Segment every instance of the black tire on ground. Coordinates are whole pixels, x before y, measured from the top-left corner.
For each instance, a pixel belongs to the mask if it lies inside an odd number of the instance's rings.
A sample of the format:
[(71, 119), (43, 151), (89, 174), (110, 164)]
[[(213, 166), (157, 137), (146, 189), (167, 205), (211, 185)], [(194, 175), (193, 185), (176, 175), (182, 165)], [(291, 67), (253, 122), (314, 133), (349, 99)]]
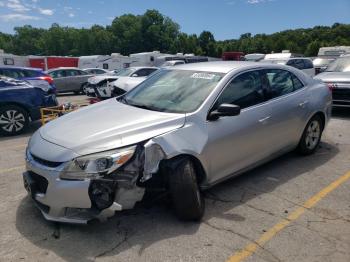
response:
[(81, 87), (80, 93), (84, 95), (86, 95), (86, 90), (85, 90), (88, 85), (88, 83), (84, 83)]
[(5, 105), (0, 107), (0, 133), (1, 135), (12, 136), (17, 135), (22, 133), (28, 128), (29, 124), (29, 116), (26, 110), (16, 105)]
[(300, 154), (305, 155), (309, 155), (315, 152), (318, 147), (319, 144), (321, 139), (324, 127), (324, 125), (323, 121), (319, 115), (314, 115), (310, 120), (306, 126), (304, 130), (303, 134), (298, 145), (297, 150)]
[(177, 163), (176, 168), (173, 169), (173, 173), (169, 175), (169, 183), (170, 192), (177, 217), (182, 220), (189, 221), (199, 221), (203, 217), (205, 208), (205, 204), (204, 199), (199, 189), (197, 181), (195, 169), (193, 164), (191, 160), (187, 158), (183, 158)]

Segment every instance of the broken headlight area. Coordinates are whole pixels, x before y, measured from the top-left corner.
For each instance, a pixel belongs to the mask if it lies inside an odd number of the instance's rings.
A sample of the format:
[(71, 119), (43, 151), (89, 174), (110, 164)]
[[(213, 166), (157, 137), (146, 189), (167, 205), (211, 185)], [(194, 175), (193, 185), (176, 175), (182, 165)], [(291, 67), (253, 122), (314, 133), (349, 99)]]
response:
[(128, 147), (127, 148), (119, 149), (98, 153), (80, 157), (72, 160), (60, 176), (61, 179), (68, 180), (75, 180), (94, 179), (103, 178), (107, 176), (125, 164), (131, 159), (135, 152), (136, 146)]

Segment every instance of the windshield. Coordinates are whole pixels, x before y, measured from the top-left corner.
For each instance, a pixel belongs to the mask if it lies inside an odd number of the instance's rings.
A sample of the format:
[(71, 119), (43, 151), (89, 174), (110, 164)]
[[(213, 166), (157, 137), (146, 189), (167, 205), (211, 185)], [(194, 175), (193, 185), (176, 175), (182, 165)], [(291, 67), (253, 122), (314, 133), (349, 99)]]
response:
[(204, 101), (222, 78), (224, 74), (208, 72), (202, 72), (186, 70), (161, 70), (145, 81), (121, 98), (121, 101), (127, 104), (146, 109), (157, 111), (177, 113), (187, 113), (195, 111)]
[(350, 57), (346, 57), (342, 58), (339, 58), (335, 61), (330, 64), (326, 70), (328, 72), (350, 72)]
[(135, 70), (135, 69), (130, 68), (126, 68), (124, 69), (123, 69), (115, 73), (117, 76), (128, 76), (132, 74)]

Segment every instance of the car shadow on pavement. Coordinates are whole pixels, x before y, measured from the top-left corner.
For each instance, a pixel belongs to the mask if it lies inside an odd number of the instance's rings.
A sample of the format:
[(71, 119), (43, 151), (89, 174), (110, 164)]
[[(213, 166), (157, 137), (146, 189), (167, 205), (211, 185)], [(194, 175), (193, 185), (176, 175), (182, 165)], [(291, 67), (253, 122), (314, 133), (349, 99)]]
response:
[[(51, 223), (46, 221), (28, 197), (23, 198), (17, 210), (16, 219), (16, 227), (22, 236), (41, 249), (47, 250), (47, 255), (52, 252), (66, 261), (93, 261), (97, 258), (110, 257), (132, 250), (139, 256), (149, 247), (163, 241), (185, 236), (190, 237), (200, 232), (200, 227), (211, 226), (216, 230), (211, 221), (219, 219), (226, 221), (237, 228), (244, 228), (249, 219), (243, 214), (236, 211), (251, 203), (247, 203), (261, 195), (275, 191), (278, 187), (302, 175), (307, 175), (336, 156), (339, 152), (337, 146), (326, 143), (322, 143), (319, 149), (314, 155), (302, 157), (293, 152), (283, 156), (238, 177), (229, 180), (216, 186), (205, 192), (206, 200), (206, 213), (201, 223), (182, 222), (176, 219), (167, 201), (157, 201), (154, 205), (148, 206), (142, 205), (132, 210), (119, 213), (104, 223), (97, 222), (84, 226)], [(261, 216), (270, 216), (269, 211), (262, 210)], [(173, 245), (169, 241), (168, 245)]]
[(338, 119), (349, 120), (350, 118), (350, 108), (333, 108), (332, 113), (332, 117)]

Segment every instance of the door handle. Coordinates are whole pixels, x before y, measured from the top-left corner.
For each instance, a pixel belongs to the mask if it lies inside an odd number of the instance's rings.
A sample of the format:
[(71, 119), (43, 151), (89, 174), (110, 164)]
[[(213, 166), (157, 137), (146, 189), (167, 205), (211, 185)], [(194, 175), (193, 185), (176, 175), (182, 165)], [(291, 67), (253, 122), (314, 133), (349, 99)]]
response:
[(303, 107), (310, 102), (306, 101), (305, 101), (300, 103), (299, 102), (299, 107)]
[(267, 116), (267, 117), (260, 119), (259, 122), (262, 123), (266, 122), (269, 118), (270, 120), (270, 116)]

